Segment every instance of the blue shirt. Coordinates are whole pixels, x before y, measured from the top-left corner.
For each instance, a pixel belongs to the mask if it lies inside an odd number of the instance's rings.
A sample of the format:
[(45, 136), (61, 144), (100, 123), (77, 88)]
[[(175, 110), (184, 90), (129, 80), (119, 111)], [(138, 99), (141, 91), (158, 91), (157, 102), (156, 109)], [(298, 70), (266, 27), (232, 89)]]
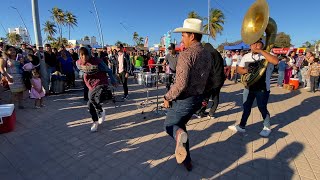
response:
[(232, 64), (232, 57), (228, 58), (230, 57), (225, 57), (225, 65), (227, 66), (231, 66)]
[(286, 62), (284, 61), (280, 61), (278, 65), (278, 71), (285, 71), (286, 67)]
[(67, 57), (67, 60), (65, 60), (61, 57), (59, 57), (59, 61), (61, 64), (62, 72), (63, 74), (68, 73), (70, 73), (74, 71), (73, 68), (73, 61), (71, 57)]

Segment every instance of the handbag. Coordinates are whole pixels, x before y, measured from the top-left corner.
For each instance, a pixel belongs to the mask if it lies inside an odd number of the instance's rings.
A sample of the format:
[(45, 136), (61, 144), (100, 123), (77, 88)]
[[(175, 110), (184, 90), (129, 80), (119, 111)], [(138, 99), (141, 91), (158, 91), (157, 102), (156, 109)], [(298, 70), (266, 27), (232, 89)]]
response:
[(7, 78), (4, 76), (2, 76), (0, 82), (0, 83), (5, 89), (9, 89), (9, 84)]

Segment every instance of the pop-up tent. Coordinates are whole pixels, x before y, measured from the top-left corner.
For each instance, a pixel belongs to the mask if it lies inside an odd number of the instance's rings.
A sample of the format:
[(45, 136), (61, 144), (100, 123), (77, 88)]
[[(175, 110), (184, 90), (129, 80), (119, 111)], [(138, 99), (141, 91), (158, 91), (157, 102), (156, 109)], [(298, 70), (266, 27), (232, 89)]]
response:
[(241, 43), (231, 46), (224, 46), (224, 49), (227, 50), (249, 50), (250, 48), (250, 46), (249, 45), (244, 43), (245, 42), (241, 42)]

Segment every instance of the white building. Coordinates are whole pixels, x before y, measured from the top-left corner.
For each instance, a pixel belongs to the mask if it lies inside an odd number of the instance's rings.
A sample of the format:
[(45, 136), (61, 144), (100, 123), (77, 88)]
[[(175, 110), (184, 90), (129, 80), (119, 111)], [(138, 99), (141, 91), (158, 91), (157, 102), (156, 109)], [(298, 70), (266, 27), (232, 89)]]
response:
[(86, 46), (84, 45), (91, 45), (89, 46), (93, 47), (98, 45), (98, 41), (97, 43), (96, 38), (97, 37), (93, 36), (89, 39), (91, 40), (84, 40), (84, 38), (83, 38), (79, 40), (68, 40), (68, 43), (74, 47), (82, 45)]
[(15, 33), (20, 35), (22, 39), (22, 42), (24, 42), (28, 44), (30, 44), (30, 36), (26, 28), (19, 27), (17, 28), (8, 28), (9, 33)]

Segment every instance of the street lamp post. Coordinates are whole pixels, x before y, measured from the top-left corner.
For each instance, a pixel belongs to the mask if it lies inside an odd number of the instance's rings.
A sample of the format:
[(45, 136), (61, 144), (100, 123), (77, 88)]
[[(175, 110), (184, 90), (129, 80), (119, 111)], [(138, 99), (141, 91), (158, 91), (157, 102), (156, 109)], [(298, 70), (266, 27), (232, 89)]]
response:
[[(95, 16), (94, 19), (94, 20), (96, 24), (99, 36), (101, 42), (103, 39), (101, 35), (101, 33), (97, 20), (96, 21)], [(92, 11), (88, 11), (93, 15), (94, 16), (94, 15)]]
[(16, 7), (12, 6), (10, 7), (13, 9), (15, 9), (20, 17), (20, 18), (22, 21), (24, 25), (26, 30), (27, 30), (28, 37), (29, 37), (30, 44), (32, 44), (32, 43), (29, 31), (21, 15), (19, 11)]
[(95, 0), (92, 0), (96, 15), (98, 23), (100, 30), (101, 38), (100, 36), (101, 39), (102, 47), (104, 47), (104, 42), (102, 30), (99, 16), (95, 3)]
[(210, 0), (208, 0), (208, 21), (207, 19), (208, 23), (207, 21), (208, 25), (208, 33), (207, 31), (208, 35), (208, 40), (207, 40), (209, 44), (210, 34)]
[(47, 70), (45, 60), (40, 57), (40, 54), (39, 47), (42, 47), (42, 40), (40, 26), (39, 12), (38, 5), (38, 0), (31, 0), (32, 8), (33, 25), (34, 29), (35, 39), (36, 44), (38, 51), (37, 49), (37, 54), (40, 61), (40, 71), (42, 75), (42, 84), (46, 91), (47, 92), (49, 92), (49, 77), (47, 73)]

